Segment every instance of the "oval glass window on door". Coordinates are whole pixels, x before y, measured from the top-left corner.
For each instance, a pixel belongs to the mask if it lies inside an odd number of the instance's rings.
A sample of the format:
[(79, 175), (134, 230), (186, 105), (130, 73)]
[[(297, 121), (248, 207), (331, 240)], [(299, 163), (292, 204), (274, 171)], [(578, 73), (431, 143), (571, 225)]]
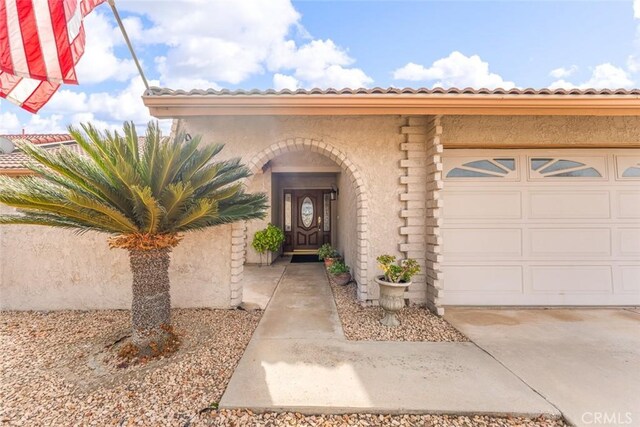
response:
[(301, 206), (301, 217), (302, 223), (304, 227), (308, 228), (312, 225), (314, 212), (314, 208), (312, 200), (308, 196), (303, 199)]

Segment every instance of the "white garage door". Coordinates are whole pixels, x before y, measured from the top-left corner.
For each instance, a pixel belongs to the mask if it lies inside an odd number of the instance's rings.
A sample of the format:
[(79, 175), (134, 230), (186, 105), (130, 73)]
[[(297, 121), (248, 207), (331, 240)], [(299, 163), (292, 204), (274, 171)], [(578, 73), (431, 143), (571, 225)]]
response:
[(573, 150), (445, 150), (443, 174), (445, 178), (442, 234), (443, 250), (443, 304), (448, 305), (640, 305), (640, 150)]

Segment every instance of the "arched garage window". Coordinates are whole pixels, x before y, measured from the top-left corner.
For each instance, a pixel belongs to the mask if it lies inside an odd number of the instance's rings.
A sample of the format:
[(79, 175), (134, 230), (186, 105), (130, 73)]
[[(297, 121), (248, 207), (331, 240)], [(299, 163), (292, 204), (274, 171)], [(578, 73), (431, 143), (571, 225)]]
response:
[(449, 178), (505, 178), (515, 173), (516, 167), (516, 163), (515, 158), (491, 158), (487, 159), (480, 159), (464, 163), (461, 165), (450, 170), (445, 177)]
[(532, 178), (595, 178), (602, 177), (602, 174), (593, 166), (580, 161), (561, 158), (530, 158), (530, 166)]

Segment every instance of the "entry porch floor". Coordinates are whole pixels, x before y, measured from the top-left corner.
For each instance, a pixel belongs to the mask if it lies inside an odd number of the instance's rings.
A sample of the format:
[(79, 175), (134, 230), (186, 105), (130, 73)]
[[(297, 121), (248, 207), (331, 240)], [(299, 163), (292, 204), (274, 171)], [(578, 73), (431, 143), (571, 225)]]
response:
[[(261, 320), (220, 402), (220, 408), (246, 408), (258, 411), (292, 411), (306, 413), (416, 413), (540, 415), (559, 416), (560, 411), (490, 355), (471, 342), (452, 343), (347, 341), (344, 336), (332, 294), (322, 264), (278, 264), (269, 268), (270, 286), (275, 289)], [(253, 290), (249, 294), (262, 292), (261, 302), (269, 289)], [(257, 268), (253, 267), (247, 274), (249, 282)], [(268, 274), (262, 269), (263, 278)]]

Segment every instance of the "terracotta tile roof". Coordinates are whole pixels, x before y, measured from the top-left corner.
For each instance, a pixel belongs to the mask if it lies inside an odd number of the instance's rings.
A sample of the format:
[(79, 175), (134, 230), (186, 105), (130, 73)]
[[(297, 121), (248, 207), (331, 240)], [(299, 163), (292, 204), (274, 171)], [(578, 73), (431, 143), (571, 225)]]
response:
[[(25, 169), (28, 158), (23, 152), (17, 150), (12, 153), (6, 154), (0, 154), (0, 171), (5, 170)], [(73, 142), (69, 144), (60, 144), (53, 146), (47, 148), (47, 150), (55, 151), (59, 151), (63, 147), (71, 149), (75, 151), (80, 151), (79, 146)]]
[(213, 89), (175, 90), (167, 88), (151, 87), (145, 92), (144, 96), (192, 96), (196, 95), (225, 96), (274, 95), (515, 95), (567, 95), (576, 96), (629, 95), (636, 96), (640, 95), (640, 89), (550, 89), (546, 88), (540, 89), (527, 88), (523, 89), (492, 89), (482, 88), (478, 89), (468, 88), (396, 88), (392, 87), (384, 88), (334, 89), (335, 88), (321, 89), (317, 88), (311, 89), (301, 89), (293, 90), (285, 89), (278, 91), (273, 89), (261, 90), (257, 89), (247, 90), (240, 89), (236, 90), (223, 89), (219, 90)]
[[(28, 162), (29, 158), (22, 152), (16, 149), (13, 153), (5, 154), (0, 154), (0, 172), (4, 171), (21, 170), (26, 168), (25, 164)], [(45, 147), (47, 150), (54, 151), (60, 151), (63, 147), (79, 153), (85, 153), (81, 149), (69, 135), (64, 135), (70, 138), (61, 140), (58, 144), (50, 141), (51, 146)], [(140, 146), (140, 150), (144, 149), (145, 137), (139, 137)], [(36, 142), (36, 144), (45, 144), (45, 142)]]
[(70, 134), (12, 134), (10, 135), (0, 135), (0, 137), (8, 139), (14, 142), (25, 141), (36, 145), (54, 143), (59, 142), (61, 143), (74, 141)]

